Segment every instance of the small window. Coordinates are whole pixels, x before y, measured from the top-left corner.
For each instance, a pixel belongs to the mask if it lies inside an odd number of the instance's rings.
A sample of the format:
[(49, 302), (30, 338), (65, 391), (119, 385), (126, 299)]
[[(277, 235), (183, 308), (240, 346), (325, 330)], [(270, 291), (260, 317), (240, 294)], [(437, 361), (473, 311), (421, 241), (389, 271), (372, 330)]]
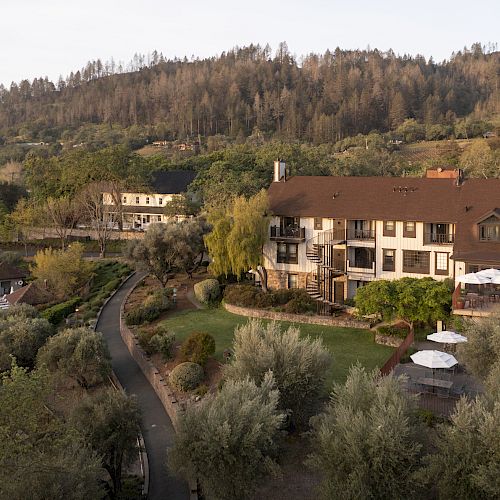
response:
[(383, 249), (383, 271), (395, 271), (395, 254), (397, 252), (393, 249)]
[(295, 244), (279, 243), (277, 245), (277, 263), (298, 264), (298, 246), (299, 245)]
[(163, 198), (160, 197), (159, 200), (159, 205), (162, 205), (163, 203)]
[(435, 255), (435, 274), (438, 275), (448, 275), (449, 273), (449, 262), (448, 253), (444, 252), (436, 252)]
[(403, 237), (408, 238), (415, 238), (416, 236), (416, 223), (413, 221), (406, 221), (405, 223), (404, 221), (404, 226)]
[(314, 229), (317, 230), (322, 230), (322, 220), (324, 220), (320, 217), (315, 217), (314, 220)]
[(383, 234), (385, 236), (393, 237), (396, 235), (395, 226), (395, 221), (384, 221), (384, 225)]
[(139, 204), (140, 203), (140, 199), (138, 196), (134, 199), (136, 200), (136, 204)]
[(290, 289), (294, 289), (298, 288), (298, 275), (296, 274), (288, 274), (288, 288)]
[(162, 218), (161, 215), (158, 215), (157, 219), (159, 223), (160, 221), (161, 223)]
[(123, 203), (126, 204), (127, 202), (127, 197), (125, 196), (123, 196)]
[(150, 202), (150, 198), (148, 197), (146, 197), (146, 204), (150, 205), (149, 204)]

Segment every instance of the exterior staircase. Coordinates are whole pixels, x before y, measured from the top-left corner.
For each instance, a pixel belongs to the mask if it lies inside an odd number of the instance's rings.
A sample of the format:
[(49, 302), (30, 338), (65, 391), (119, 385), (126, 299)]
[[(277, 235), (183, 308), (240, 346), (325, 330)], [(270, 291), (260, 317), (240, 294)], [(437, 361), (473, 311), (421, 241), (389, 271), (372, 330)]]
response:
[(345, 242), (345, 230), (336, 230), (325, 231), (310, 239), (306, 243), (306, 255), (308, 260), (317, 266), (315, 272), (310, 273), (306, 282), (306, 290), (310, 297), (318, 302), (318, 309), (326, 313), (332, 309), (338, 309), (343, 306), (332, 301), (328, 294), (328, 289), (327, 282), (338, 276), (345, 274), (345, 267), (338, 264), (333, 257), (332, 247), (341, 244)]
[(0, 310), (4, 310), (9, 308), (10, 306), (10, 304), (5, 297), (5, 295), (1, 297), (0, 298)]

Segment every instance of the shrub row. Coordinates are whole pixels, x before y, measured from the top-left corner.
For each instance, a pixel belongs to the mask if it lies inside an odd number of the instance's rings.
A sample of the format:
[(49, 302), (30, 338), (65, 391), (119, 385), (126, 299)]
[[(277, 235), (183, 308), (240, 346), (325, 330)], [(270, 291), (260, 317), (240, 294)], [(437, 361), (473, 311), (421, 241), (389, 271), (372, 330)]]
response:
[(237, 306), (264, 309), (269, 308), (278, 308), (285, 312), (297, 314), (315, 311), (316, 305), (315, 301), (302, 289), (283, 289), (272, 291), (265, 293), (260, 289), (252, 285), (240, 285), (228, 285), (225, 290), (224, 299), (229, 303)]
[(75, 297), (67, 301), (60, 303), (48, 308), (41, 312), (41, 316), (47, 319), (50, 323), (54, 325), (58, 325), (62, 321), (68, 316), (74, 312), (77, 306), (81, 301), (80, 297)]
[(144, 304), (134, 308), (128, 311), (125, 316), (126, 325), (139, 325), (147, 322), (151, 322), (159, 318), (162, 313), (170, 308), (172, 304), (172, 289), (162, 289), (154, 292), (145, 300)]

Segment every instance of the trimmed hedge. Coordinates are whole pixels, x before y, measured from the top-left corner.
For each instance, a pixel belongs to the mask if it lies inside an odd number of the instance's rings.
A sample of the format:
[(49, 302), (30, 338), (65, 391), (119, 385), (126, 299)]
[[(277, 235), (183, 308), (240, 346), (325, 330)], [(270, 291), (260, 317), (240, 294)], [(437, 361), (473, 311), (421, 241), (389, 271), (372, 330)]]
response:
[(211, 303), (217, 300), (220, 296), (220, 285), (217, 279), (207, 279), (194, 284), (194, 292), (196, 299), (202, 303), (207, 304)]
[(185, 392), (195, 389), (201, 382), (203, 380), (204, 374), (203, 368), (198, 364), (190, 362), (185, 362), (176, 366), (169, 375), (169, 381), (178, 390)]
[(65, 302), (57, 304), (53, 306), (48, 308), (41, 312), (41, 316), (49, 321), (52, 325), (57, 325), (63, 321), (66, 317), (75, 312), (76, 307), (80, 303), (81, 299), (80, 297), (75, 297)]
[(376, 329), (381, 335), (398, 337), (405, 339), (409, 332), (409, 328), (405, 325), (401, 324), (397, 324), (395, 325), (390, 325), (380, 326)]

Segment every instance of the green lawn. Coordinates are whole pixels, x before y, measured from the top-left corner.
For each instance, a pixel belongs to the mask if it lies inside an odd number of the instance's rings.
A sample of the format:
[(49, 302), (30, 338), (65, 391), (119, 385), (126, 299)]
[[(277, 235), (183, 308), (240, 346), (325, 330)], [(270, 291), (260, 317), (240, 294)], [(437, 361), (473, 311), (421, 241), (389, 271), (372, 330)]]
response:
[[(321, 338), (333, 355), (334, 362), (329, 377), (329, 381), (343, 382), (346, 378), (349, 367), (358, 361), (364, 366), (370, 369), (382, 366), (393, 352), (393, 348), (376, 344), (370, 331), (358, 329), (330, 327), (315, 325), (297, 324), (303, 334)], [(210, 333), (216, 340), (216, 357), (222, 362), (222, 354), (225, 349), (231, 346), (235, 326), (246, 323), (248, 318), (230, 313), (222, 309), (189, 310), (175, 313), (162, 323), (170, 330), (175, 333), (177, 340), (182, 341), (193, 331), (200, 331)], [(283, 322), (283, 326), (287, 327), (291, 323)]]

